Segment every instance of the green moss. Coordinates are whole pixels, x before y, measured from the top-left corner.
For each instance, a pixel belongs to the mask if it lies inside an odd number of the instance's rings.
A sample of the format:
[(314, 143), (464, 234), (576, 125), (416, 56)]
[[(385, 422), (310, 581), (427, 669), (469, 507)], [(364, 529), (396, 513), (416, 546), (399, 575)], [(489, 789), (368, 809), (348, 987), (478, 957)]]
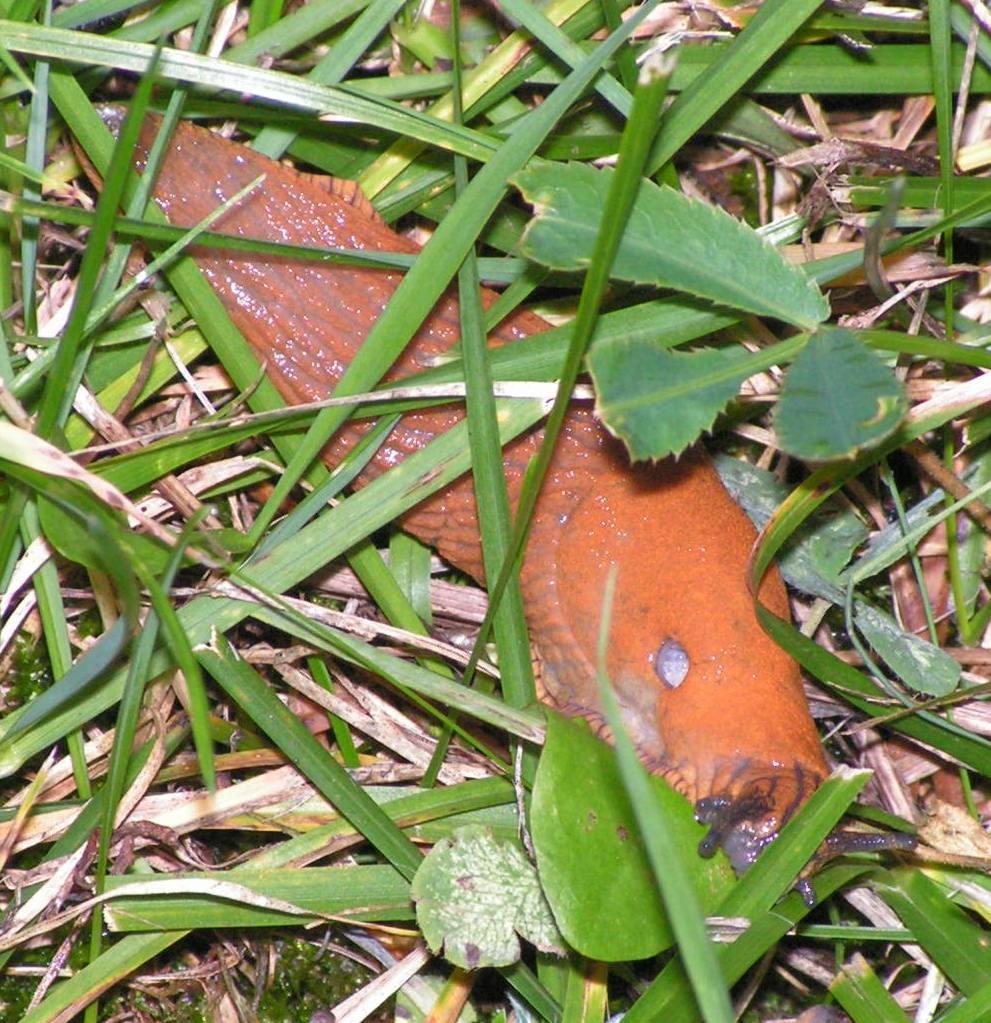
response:
[[(274, 939), (277, 951), (274, 974), (256, 1009), (257, 1023), (308, 1023), (318, 1009), (330, 1009), (372, 979), (369, 971), (336, 951), (305, 939)], [(174, 983), (168, 992), (156, 986), (150, 994), (123, 984), (100, 1000), (99, 1020), (104, 1021), (120, 1018), (140, 1018), (149, 1023), (206, 1023), (213, 1018), (208, 997), (200, 983), (184, 974), (182, 945), (148, 968), (159, 974), (173, 974)], [(38, 976), (0, 974), (0, 1020), (17, 1020), (24, 1016), (38, 982)], [(17, 952), (9, 965), (46, 967), (50, 963), (51, 947)], [(249, 981), (235, 969), (230, 977), (249, 1005), (255, 996)], [(69, 964), (72, 969), (81, 969), (86, 963), (85, 943), (77, 943)], [(267, 947), (258, 945), (258, 956), (268, 957)]]
[(145, 1020), (149, 1023), (209, 1023), (210, 1017), (205, 998), (201, 995), (186, 994), (180, 996), (161, 999), (127, 987), (118, 994), (101, 1002), (100, 1021), (134, 1018)]
[(267, 1023), (308, 1023), (313, 1013), (320, 1009), (329, 1009), (357, 990), (371, 978), (366, 969), (334, 951), (303, 940), (279, 942), (275, 975), (258, 1008), (258, 1019)]
[(24, 705), (51, 685), (52, 679), (50, 665), (44, 644), (22, 633), (15, 641), (15, 647), (10, 670), (4, 679), (2, 689), (2, 712), (5, 713)]
[[(330, 1009), (370, 980), (369, 971), (333, 951), (303, 939), (276, 940), (277, 955), (273, 976), (255, 1011), (258, 1023), (307, 1023), (318, 1009)], [(101, 1003), (100, 1020), (109, 1020), (118, 1016), (136, 1014), (150, 1023), (205, 1023), (213, 1018), (208, 998), (199, 984), (190, 980), (188, 989), (162, 997), (149, 996), (132, 988), (122, 987), (117, 994)], [(249, 982), (235, 969), (230, 977), (248, 1004), (252, 1004), (254, 995)], [(176, 984), (183, 984), (183, 970), (174, 962)], [(267, 950), (259, 945), (258, 956), (267, 956)], [(0, 1019), (19, 1018), (15, 1013), (9, 1017), (0, 1013)]]
[(752, 163), (744, 162), (727, 172), (727, 176), (731, 193), (739, 199), (742, 205), (742, 215), (746, 222), (754, 227), (759, 225), (758, 179)]
[[(38, 977), (24, 977), (4, 972), (0, 977), (0, 1020), (14, 1020), (21, 1019), (26, 1012), (33, 993), (38, 981)], [(25, 961), (24, 957), (18, 957), (12, 965), (23, 965)]]

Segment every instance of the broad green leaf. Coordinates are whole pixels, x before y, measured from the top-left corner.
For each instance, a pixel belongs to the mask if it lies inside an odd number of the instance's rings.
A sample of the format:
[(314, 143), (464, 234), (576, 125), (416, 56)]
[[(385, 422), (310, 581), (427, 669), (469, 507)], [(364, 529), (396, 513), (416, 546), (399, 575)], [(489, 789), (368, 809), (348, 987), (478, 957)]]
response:
[[(828, 305), (815, 283), (752, 230), (721, 210), (689, 198), (676, 190), (644, 180), (612, 269), (613, 277), (638, 283), (673, 288), (730, 308), (778, 319), (809, 330), (828, 317)], [(587, 266), (613, 171), (571, 164), (528, 168), (511, 179), (536, 210), (524, 236), (521, 250), (530, 259), (558, 270), (582, 270)]]
[(807, 460), (822, 461), (851, 457), (879, 443), (896, 429), (905, 414), (906, 402), (902, 386), (875, 353), (862, 344), (853, 332), (839, 328), (823, 328), (815, 333), (793, 362), (785, 378), (775, 416), (775, 425), (781, 446), (790, 453)]
[(622, 440), (634, 460), (656, 459), (681, 452), (712, 426), (717, 416), (737, 392), (741, 383), (753, 372), (749, 353), (740, 348), (699, 350), (692, 352), (676, 352), (663, 349), (651, 343), (615, 341), (594, 346), (588, 356), (588, 365), (596, 387), (597, 413), (611, 432)]
[(419, 926), (432, 951), (444, 950), (447, 960), (465, 969), (509, 965), (518, 961), (521, 953), (519, 937), (525, 938), (542, 951), (564, 953), (563, 942), (542, 893), (536, 871), (516, 842), (497, 838), (489, 828), (471, 824), (437, 843), (421, 864), (413, 880), (412, 892)]
[(961, 667), (956, 661), (934, 644), (901, 629), (892, 618), (877, 611), (864, 602), (858, 602), (854, 617), (856, 626), (877, 654), (905, 685), (914, 691), (932, 696), (946, 696), (955, 690), (960, 679)]
[[(671, 946), (672, 934), (639, 835), (637, 824), (618, 772), (614, 751), (591, 734), (585, 723), (548, 712), (546, 741), (538, 768), (533, 794), (531, 829), (541, 882), (562, 934), (575, 949), (590, 958), (610, 962), (647, 958)], [(696, 850), (707, 829), (695, 822), (690, 804), (659, 778), (654, 778), (654, 792), (696, 872), (693, 883), (704, 908), (709, 911), (733, 883), (732, 872), (724, 855), (703, 861)]]

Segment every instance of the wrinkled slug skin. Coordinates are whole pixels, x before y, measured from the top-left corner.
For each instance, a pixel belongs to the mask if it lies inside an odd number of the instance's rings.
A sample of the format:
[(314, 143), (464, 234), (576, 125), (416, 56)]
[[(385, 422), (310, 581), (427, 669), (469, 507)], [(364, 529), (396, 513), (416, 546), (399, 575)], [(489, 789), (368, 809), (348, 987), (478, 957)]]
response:
[[(606, 571), (619, 565), (609, 656), (610, 674), (644, 762), (694, 800), (707, 799), (705, 818), (739, 867), (746, 865), (826, 773), (822, 750), (806, 704), (797, 667), (760, 629), (744, 579), (754, 531), (702, 452), (654, 466), (631, 466), (617, 445), (585, 409), (571, 411), (538, 507), (522, 575), (529, 625), (545, 699), (600, 726), (594, 669), (596, 640)], [(287, 401), (294, 402), (326, 397), (398, 284), (398, 273), (198, 250), (196, 260)], [(156, 200), (174, 223), (191, 226), (262, 172), (267, 179), (241, 206), (225, 215), (214, 230), (297, 244), (415, 252), (417, 246), (388, 228), (349, 184), (302, 174), (187, 124), (179, 129), (157, 186)], [(402, 525), (477, 580), (483, 576), (472, 486), (468, 476), (412, 510)], [(366, 482), (461, 418), (459, 409), (449, 408), (405, 416), (360, 482)], [(458, 338), (457, 304), (445, 297), (389, 375), (394, 380), (426, 366)], [(506, 474), (514, 503), (524, 467), (540, 438), (536, 430), (506, 447)], [(548, 329), (540, 317), (521, 311), (502, 324), (491, 339), (496, 345)], [(680, 685), (662, 681), (656, 661), (662, 644), (687, 656), (688, 671)], [(777, 615), (787, 617), (787, 599), (777, 573), (767, 575), (761, 598)], [(360, 428), (349, 426), (324, 454), (331, 465), (357, 440)], [(148, 122), (142, 144), (147, 146), (158, 123)]]

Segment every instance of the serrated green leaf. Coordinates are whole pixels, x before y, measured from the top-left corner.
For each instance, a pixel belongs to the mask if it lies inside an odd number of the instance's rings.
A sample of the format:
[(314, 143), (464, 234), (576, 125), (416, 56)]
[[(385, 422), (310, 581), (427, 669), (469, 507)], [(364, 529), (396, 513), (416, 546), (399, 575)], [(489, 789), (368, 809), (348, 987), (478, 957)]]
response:
[(465, 969), (509, 965), (520, 960), (520, 935), (542, 951), (564, 953), (564, 945), (539, 884), (536, 871), (516, 843), (497, 838), (488, 827), (473, 825), (458, 829), (452, 836), (437, 843), (422, 863), (411, 883), (418, 924), (432, 951), (444, 950), (447, 960)]
[(956, 661), (933, 644), (915, 635), (904, 632), (890, 616), (881, 613), (862, 602), (858, 602), (854, 617), (855, 624), (876, 653), (908, 688), (932, 696), (946, 696), (955, 690), (960, 680), (961, 668)]
[(780, 446), (797, 457), (814, 461), (848, 458), (879, 443), (898, 427), (907, 407), (903, 387), (877, 355), (860, 342), (854, 332), (841, 328), (823, 328), (815, 333), (793, 362), (783, 384), (774, 420)]
[[(533, 790), (531, 829), (542, 886), (563, 936), (575, 949), (591, 959), (615, 962), (646, 958), (671, 947), (673, 937), (617, 767), (614, 751), (592, 734), (584, 722), (548, 712), (547, 735)], [(709, 861), (697, 856), (697, 848), (707, 829), (696, 822), (690, 804), (659, 778), (653, 778), (653, 792), (685, 853), (684, 859), (696, 870), (692, 881), (704, 909), (712, 909), (735, 879), (722, 852)]]
[(748, 361), (749, 353), (742, 349), (704, 349), (692, 352), (674, 352), (643, 342), (613, 341), (596, 345), (588, 354), (588, 364), (597, 392), (597, 413), (608, 429), (624, 443), (634, 460), (656, 459), (681, 452), (712, 426), (718, 414), (737, 393), (740, 385), (753, 371)]
[[(644, 180), (612, 268), (612, 277), (635, 282), (673, 288), (730, 308), (779, 319), (809, 330), (828, 317), (828, 304), (814, 282), (751, 229), (718, 208), (704, 204), (666, 186), (659, 186)], [(524, 234), (522, 249), (527, 258), (559, 270), (583, 270), (588, 264), (613, 170), (571, 164), (529, 167), (511, 179), (537, 213)]]

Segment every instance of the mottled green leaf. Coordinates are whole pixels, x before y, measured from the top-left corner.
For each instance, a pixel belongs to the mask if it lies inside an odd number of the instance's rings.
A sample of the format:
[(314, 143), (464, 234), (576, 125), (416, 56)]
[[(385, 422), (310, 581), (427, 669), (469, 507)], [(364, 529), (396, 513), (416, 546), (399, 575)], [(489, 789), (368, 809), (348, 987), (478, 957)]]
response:
[(877, 354), (863, 345), (852, 331), (839, 328), (823, 328), (815, 333), (793, 362), (784, 381), (774, 420), (780, 444), (787, 451), (805, 460), (820, 461), (854, 457), (860, 451), (878, 444), (898, 427), (907, 408), (903, 387)]
[[(829, 316), (828, 304), (814, 282), (757, 233), (722, 210), (690, 198), (673, 189), (644, 180), (613, 265), (612, 276), (638, 283), (673, 288), (730, 308), (778, 319), (809, 330)], [(529, 167), (512, 179), (536, 212), (523, 237), (522, 252), (530, 259), (558, 270), (582, 270), (588, 265), (613, 171), (575, 164)]]
[(430, 948), (436, 952), (443, 948), (446, 959), (465, 969), (508, 965), (520, 960), (520, 935), (543, 951), (564, 952), (564, 946), (540, 888), (536, 871), (516, 842), (496, 837), (488, 827), (473, 825), (458, 829), (452, 836), (437, 843), (419, 868), (411, 884), (418, 924)]

